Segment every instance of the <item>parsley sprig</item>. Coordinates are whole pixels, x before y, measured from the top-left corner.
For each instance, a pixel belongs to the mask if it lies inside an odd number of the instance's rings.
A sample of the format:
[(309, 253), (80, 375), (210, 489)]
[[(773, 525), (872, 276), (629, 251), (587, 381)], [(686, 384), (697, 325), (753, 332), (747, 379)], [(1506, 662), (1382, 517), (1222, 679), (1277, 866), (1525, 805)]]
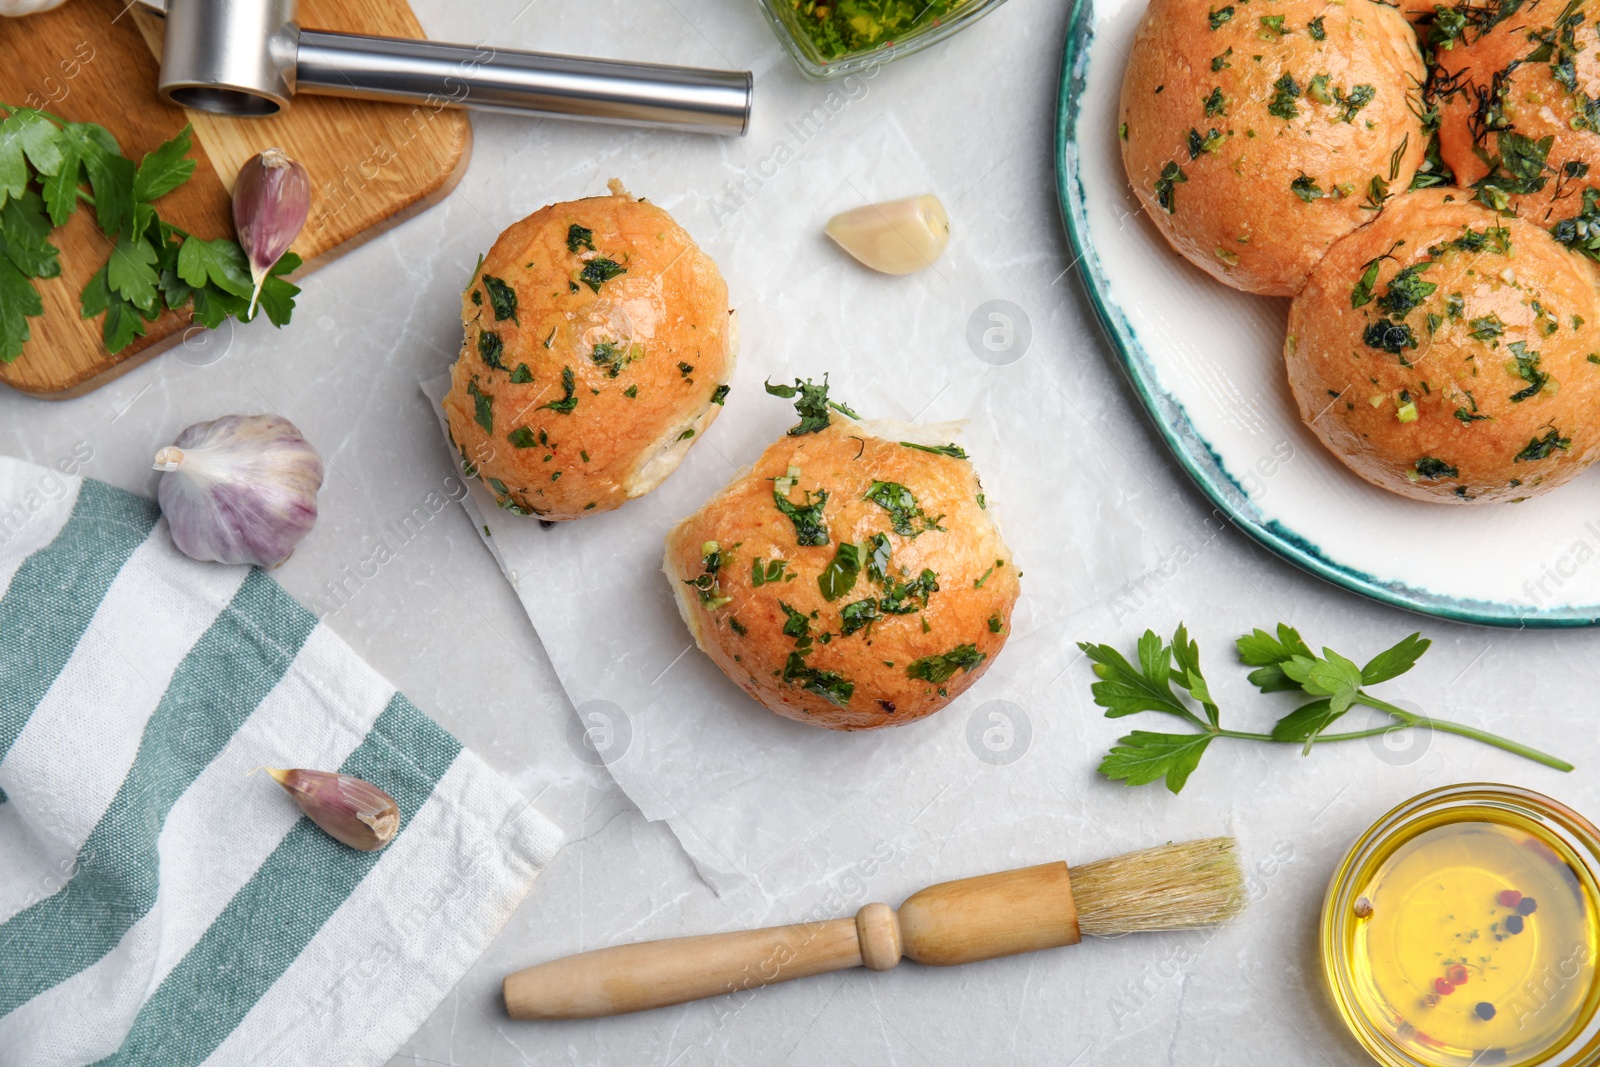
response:
[[(1080, 642), (1099, 680), (1092, 685), (1093, 699), (1111, 719), (1154, 710), (1178, 718), (1194, 729), (1180, 733), (1135, 731), (1121, 738), (1100, 763), (1099, 773), (1132, 786), (1164, 779), (1170, 792), (1179, 793), (1212, 741), (1218, 738), (1299, 744), (1306, 755), (1315, 744), (1380, 736), (1398, 728), (1422, 727), (1470, 738), (1565, 772), (1574, 769), (1567, 761), (1479, 729), (1419, 714), (1370, 695), (1365, 689), (1407, 673), (1432, 643), (1414, 632), (1361, 666), (1326, 647), (1318, 657), (1292, 627), (1280, 622), (1274, 635), (1257, 628), (1235, 641), (1240, 662), (1254, 668), (1247, 677), (1262, 693), (1293, 692), (1312, 698), (1278, 720), (1270, 733), (1233, 730), (1220, 726), (1220, 712), (1201, 671), (1198, 645), (1180, 623), (1170, 645), (1148, 629), (1138, 641), (1135, 665), (1110, 645)], [(1331, 734), (1327, 729), (1357, 704), (1388, 714), (1393, 721), (1377, 727)]]
[(828, 377), (825, 373), (823, 384), (817, 385), (810, 380), (796, 379), (794, 386), (765, 382), (765, 389), (768, 394), (784, 398), (799, 398), (794, 405), (801, 421), (786, 432), (790, 436), (799, 436), (820, 431), (830, 425), (831, 419), (830, 411), (836, 411), (852, 419), (860, 420), (860, 416), (846, 404), (828, 398)]
[[(52, 230), (66, 224), (81, 201), (89, 203), (110, 251), (106, 264), (91, 277), (79, 296), (82, 318), (102, 317), (102, 341), (112, 354), (126, 347), (164, 311), (192, 306), (193, 320), (213, 329), (229, 316), (248, 321), (252, 288), (248, 259), (234, 239), (198, 239), (159, 217), (153, 203), (188, 181), (195, 169), (189, 125), (136, 163), (123, 156), (113, 134), (97, 124), (70, 122), (42, 110), (0, 104), (0, 235), (0, 363), (18, 360), (32, 332), (27, 319), (43, 315), (43, 304), (34, 281), (60, 277), (59, 250), (48, 242)], [(289, 252), (274, 267), (260, 294), (260, 308), (277, 327), (289, 321), (299, 289), (281, 277), (301, 266), (299, 257)]]

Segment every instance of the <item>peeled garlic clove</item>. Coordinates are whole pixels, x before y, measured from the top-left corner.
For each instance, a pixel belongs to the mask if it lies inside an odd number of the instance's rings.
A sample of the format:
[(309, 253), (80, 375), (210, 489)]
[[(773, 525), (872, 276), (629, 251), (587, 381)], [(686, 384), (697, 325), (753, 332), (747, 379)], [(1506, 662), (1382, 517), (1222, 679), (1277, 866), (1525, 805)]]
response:
[(188, 427), (172, 445), (157, 453), (153, 468), (163, 471), (157, 497), (177, 548), (196, 560), (273, 567), (285, 561), (318, 519), (317, 494), (324, 480), (323, 460), (291, 422), (276, 415), (230, 416)]
[(276, 147), (266, 149), (246, 162), (241, 168), (235, 182), (232, 204), (237, 239), (249, 261), (254, 288), (247, 318), (253, 317), (261, 289), (271, 269), (289, 248), (304, 227), (309, 211), (311, 193), (309, 179), (305, 168)]
[(828, 222), (825, 232), (846, 251), (867, 267), (888, 274), (908, 274), (930, 266), (942, 253), (949, 239), (949, 220), (944, 207), (935, 195), (925, 195), (859, 207), (836, 215)]
[(374, 852), (387, 845), (395, 835), (400, 825), (400, 811), (393, 798), (372, 784), (355, 777), (336, 773), (300, 769), (284, 770), (267, 767), (267, 771), (290, 795), (309, 818), (333, 838), (354, 849)]

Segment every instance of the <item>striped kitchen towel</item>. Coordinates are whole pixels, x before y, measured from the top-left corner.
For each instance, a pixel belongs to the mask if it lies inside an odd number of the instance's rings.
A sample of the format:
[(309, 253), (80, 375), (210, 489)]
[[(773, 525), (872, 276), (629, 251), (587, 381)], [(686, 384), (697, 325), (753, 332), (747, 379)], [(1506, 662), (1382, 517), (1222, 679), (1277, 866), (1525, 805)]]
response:
[[(98, 482), (0, 457), (0, 1066), (33, 1067), (72, 1064), (381, 1064), (414, 1032), (496, 934), (559, 846), (559, 833), (520, 794), (408, 701), (261, 570), (197, 563), (176, 552), (154, 503)], [(370, 780), (394, 796), (404, 816), (397, 838), (377, 854), (352, 851), (321, 833), (266, 774), (249, 775), (259, 765), (339, 770)]]

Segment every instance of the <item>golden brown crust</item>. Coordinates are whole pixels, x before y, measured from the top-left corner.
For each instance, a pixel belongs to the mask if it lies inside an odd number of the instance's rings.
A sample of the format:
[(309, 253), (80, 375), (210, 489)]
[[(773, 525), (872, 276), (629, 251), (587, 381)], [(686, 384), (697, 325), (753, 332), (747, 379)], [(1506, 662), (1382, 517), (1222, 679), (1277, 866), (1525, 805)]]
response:
[[(1519, 216), (1547, 227), (1582, 211), (1584, 189), (1600, 184), (1600, 133), (1595, 128), (1599, 115), (1589, 114), (1583, 102), (1600, 95), (1600, 61), (1592, 15), (1600, 6), (1580, 4), (1570, 9), (1548, 0), (1520, 9), (1516, 14), (1481, 33), (1470, 23), (1450, 49), (1438, 48), (1432, 91), (1440, 110), (1439, 146), (1441, 158), (1453, 170), (1458, 185), (1466, 188), (1494, 174), (1494, 184)], [(1563, 13), (1581, 16), (1576, 32), (1585, 39), (1581, 47), (1568, 46), (1555, 23)], [(1514, 144), (1508, 157), (1503, 140), (1507, 135), (1522, 138), (1537, 157), (1543, 153), (1542, 169)], [(1588, 169), (1579, 175), (1568, 163)], [(1496, 207), (1503, 202), (1491, 192)]]
[[(1269, 9), (1215, 0), (1152, 0), (1139, 27), (1122, 88), (1119, 108), (1126, 174), (1150, 218), (1174, 248), (1209, 274), (1234, 288), (1270, 295), (1294, 295), (1333, 241), (1372, 219), (1369, 198), (1375, 177), (1395, 192), (1406, 189), (1425, 155), (1426, 139), (1418, 119), (1424, 70), (1414, 33), (1395, 9), (1369, 0), (1278, 0)], [(1371, 101), (1355, 110), (1357, 86), (1371, 86)], [(1309, 28), (1318, 19), (1321, 41)]]
[[(713, 400), (732, 375), (736, 348), (726, 286), (716, 266), (665, 210), (622, 194), (549, 205), (503, 231), (463, 298), (464, 343), (444, 405), (453, 439), (466, 461), (495, 493), (502, 506), (558, 521), (613, 509), (656, 486), (722, 410)], [(498, 306), (488, 278), (503, 281), (515, 294), (515, 313)], [(625, 269), (607, 280), (604, 259)]]
[[(1498, 216), (1454, 189), (1409, 193), (1391, 204), (1374, 224), (1337, 242), (1291, 307), (1285, 351), (1289, 379), (1303, 420), (1351, 469), (1374, 484), (1415, 499), (1454, 503), (1523, 499), (1565, 482), (1600, 455), (1600, 306), (1587, 264), (1529, 222)], [(1376, 262), (1370, 299), (1359, 307), (1361, 280)], [(1414, 266), (1423, 268), (1410, 275), (1432, 291), (1394, 279)], [(1418, 301), (1412, 306), (1395, 295), (1409, 290)]]
[[(982, 490), (969, 461), (913, 449), (837, 421), (822, 432), (779, 439), (750, 470), (672, 530), (667, 540), (665, 568), (696, 642), (728, 676), (769, 709), (791, 719), (840, 731), (910, 723), (937, 711), (969, 687), (991, 663), (1009, 635), (1020, 577), (995, 524), (977, 500)], [(875, 535), (882, 535), (891, 552), (886, 583), (875, 579), (865, 559), (849, 590), (827, 598), (818, 580), (844, 544), (865, 542), (869, 556)], [(823, 511), (829, 543), (819, 546), (798, 545), (797, 524), (774, 503), (775, 484), (793, 466), (801, 471), (787, 498), (803, 507), (810, 493), (828, 492)], [(876, 482), (893, 482), (910, 490), (922, 515), (942, 526), (909, 536), (895, 531), (890, 511), (866, 498)], [(870, 601), (880, 618), (846, 636), (845, 607)], [(917, 582), (925, 568), (936, 574), (937, 590), (922, 596), (892, 588)], [(917, 661), (954, 653), (942, 681), (911, 676), (938, 672), (938, 659), (914, 669)], [(784, 604), (803, 617), (807, 638), (783, 631), (791, 618)], [(707, 542), (715, 542), (722, 558), (708, 579)], [(819, 692), (840, 693), (839, 680), (853, 685), (847, 700), (835, 702)], [(774, 578), (757, 586), (751, 573), (757, 560)], [(897, 615), (884, 610), (885, 602), (916, 609)], [(913, 518), (901, 528), (922, 529), (923, 518)]]

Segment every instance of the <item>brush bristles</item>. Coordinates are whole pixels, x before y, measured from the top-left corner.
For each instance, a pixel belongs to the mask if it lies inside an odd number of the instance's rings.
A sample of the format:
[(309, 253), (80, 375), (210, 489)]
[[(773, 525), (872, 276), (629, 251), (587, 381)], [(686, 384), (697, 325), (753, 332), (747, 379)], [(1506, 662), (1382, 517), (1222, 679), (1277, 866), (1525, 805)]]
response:
[(1163, 845), (1071, 868), (1070, 877), (1082, 934), (1104, 938), (1134, 932), (1203, 927), (1222, 923), (1238, 915), (1245, 908), (1246, 896), (1234, 838), (1220, 837)]

